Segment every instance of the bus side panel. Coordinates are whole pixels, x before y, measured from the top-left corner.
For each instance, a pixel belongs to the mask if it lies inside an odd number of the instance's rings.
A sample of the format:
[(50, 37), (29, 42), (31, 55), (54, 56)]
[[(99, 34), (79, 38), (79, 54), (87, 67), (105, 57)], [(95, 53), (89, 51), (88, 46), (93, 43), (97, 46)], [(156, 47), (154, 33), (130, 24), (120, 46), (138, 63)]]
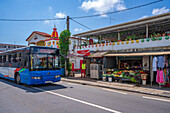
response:
[(29, 86), (30, 82), (30, 78), (29, 69), (23, 68), (22, 69), (21, 68), (19, 72), (20, 76), (20, 82), (26, 84), (28, 84)]
[(17, 69), (16, 68), (2, 67), (0, 67), (0, 77), (7, 79), (14, 80), (14, 75), (12, 71), (13, 70)]
[(16, 68), (8, 68), (8, 71), (9, 79), (14, 81), (15, 79), (14, 80), (15, 75), (14, 70), (15, 72)]

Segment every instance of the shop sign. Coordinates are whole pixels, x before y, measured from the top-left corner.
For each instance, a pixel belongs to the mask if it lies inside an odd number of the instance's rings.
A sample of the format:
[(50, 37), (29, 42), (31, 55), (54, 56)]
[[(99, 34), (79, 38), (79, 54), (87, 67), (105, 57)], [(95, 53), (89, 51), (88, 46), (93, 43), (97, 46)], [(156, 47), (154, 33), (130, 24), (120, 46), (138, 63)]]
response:
[(76, 52), (79, 54), (85, 54), (90, 51), (88, 50), (80, 50)]
[(147, 57), (143, 57), (143, 70), (149, 70), (149, 56), (145, 56)]

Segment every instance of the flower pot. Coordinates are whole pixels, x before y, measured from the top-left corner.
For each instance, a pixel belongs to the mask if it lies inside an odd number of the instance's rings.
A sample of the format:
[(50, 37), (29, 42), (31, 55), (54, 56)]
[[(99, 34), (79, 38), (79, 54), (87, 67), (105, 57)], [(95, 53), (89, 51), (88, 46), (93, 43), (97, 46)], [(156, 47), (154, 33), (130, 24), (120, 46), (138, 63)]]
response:
[(129, 41), (126, 41), (126, 44), (129, 44)]
[(148, 42), (151, 40), (148, 38), (145, 40)]
[(124, 44), (124, 41), (122, 41), (121, 44)]
[(115, 45), (115, 42), (113, 42), (113, 45)]
[(169, 38), (169, 36), (165, 36), (165, 39), (168, 40)]
[(117, 45), (121, 44), (119, 43), (121, 42), (117, 42)]
[(142, 39), (141, 38), (141, 42), (144, 42), (146, 40)]
[(139, 43), (139, 40), (136, 40), (136, 43)]
[(158, 40), (162, 40), (162, 37), (158, 37)]
[(131, 43), (134, 43), (134, 40), (131, 40)]

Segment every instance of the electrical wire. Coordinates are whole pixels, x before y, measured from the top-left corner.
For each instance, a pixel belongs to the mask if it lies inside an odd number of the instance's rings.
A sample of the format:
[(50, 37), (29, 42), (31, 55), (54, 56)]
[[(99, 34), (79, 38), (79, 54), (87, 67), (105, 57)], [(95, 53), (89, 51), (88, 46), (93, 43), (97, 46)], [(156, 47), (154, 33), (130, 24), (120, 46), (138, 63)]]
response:
[(43, 21), (50, 20), (48, 21), (59, 20), (64, 20), (66, 18), (54, 18), (52, 19), (0, 19), (0, 21)]
[(86, 26), (75, 20), (71, 18), (68, 18), (71, 20), (84, 27), (90, 30), (92, 30), (92, 29)]
[(145, 4), (133, 7), (121, 10), (111, 12), (99, 14), (86, 16), (75, 17), (71, 17), (72, 19), (76, 19), (85, 18), (99, 16), (109, 14), (111, 14), (121, 12), (134, 9), (146, 6), (157, 3), (162, 1), (164, 0), (159, 0)]

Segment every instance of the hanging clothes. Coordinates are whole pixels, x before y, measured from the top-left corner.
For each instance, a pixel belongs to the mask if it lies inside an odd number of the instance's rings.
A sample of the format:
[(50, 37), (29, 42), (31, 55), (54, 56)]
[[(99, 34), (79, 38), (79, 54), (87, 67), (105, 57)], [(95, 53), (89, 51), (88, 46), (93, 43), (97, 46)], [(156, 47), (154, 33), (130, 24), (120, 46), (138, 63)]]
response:
[(157, 83), (162, 84), (166, 81), (164, 81), (165, 79), (164, 80), (163, 68), (160, 72), (160, 70), (157, 70), (157, 74), (156, 81)]
[(157, 71), (157, 60), (158, 62), (157, 57), (154, 57), (153, 60), (152, 70), (155, 71)]
[(158, 56), (157, 58), (158, 62), (157, 64), (159, 66), (157, 67), (164, 68), (165, 62), (165, 60), (164, 56)]

